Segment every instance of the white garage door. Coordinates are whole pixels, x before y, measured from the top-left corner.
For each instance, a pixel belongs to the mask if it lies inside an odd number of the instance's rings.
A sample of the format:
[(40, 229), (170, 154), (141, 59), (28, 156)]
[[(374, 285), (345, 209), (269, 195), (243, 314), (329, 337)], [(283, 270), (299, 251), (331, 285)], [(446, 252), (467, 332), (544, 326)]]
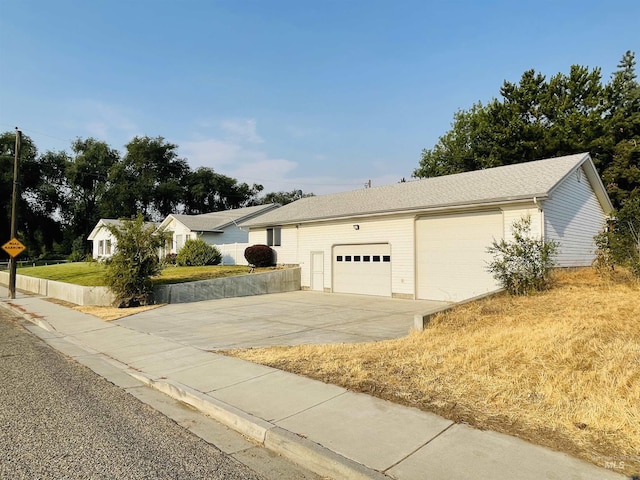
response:
[(503, 235), (503, 221), (501, 211), (492, 211), (470, 214), (428, 217), (417, 219), (416, 226), (417, 298), (450, 301), (459, 301), (489, 292), (498, 288), (491, 274), (486, 271), (487, 262), (493, 258), (485, 251), (494, 238), (499, 240)]
[(350, 293), (383, 296), (391, 296), (391, 250), (389, 244), (364, 244), (360, 245), (341, 245), (333, 247), (333, 292)]

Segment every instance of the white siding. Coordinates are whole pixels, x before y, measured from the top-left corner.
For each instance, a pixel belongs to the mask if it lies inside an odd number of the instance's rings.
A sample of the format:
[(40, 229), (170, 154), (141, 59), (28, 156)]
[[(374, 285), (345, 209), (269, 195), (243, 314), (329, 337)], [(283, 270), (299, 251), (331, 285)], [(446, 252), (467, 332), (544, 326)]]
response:
[(184, 244), (187, 235), (191, 235), (191, 231), (187, 228), (180, 222), (174, 219), (173, 218), (167, 226), (165, 230), (166, 231), (172, 232), (172, 239), (173, 239), (171, 251), (167, 251), (166, 253), (178, 253)]
[[(94, 259), (102, 259), (111, 257), (115, 252), (116, 240), (106, 227), (102, 227), (97, 233), (95, 237), (92, 242), (93, 251), (92, 255)], [(111, 249), (109, 254), (105, 253), (105, 246), (107, 240), (111, 240)], [(99, 251), (99, 242), (103, 242), (103, 251), (101, 254)]]
[[(310, 224), (301, 224), (298, 228), (294, 226), (282, 228), (281, 246), (275, 247), (278, 263), (287, 264), (298, 264), (301, 268), (301, 286), (311, 288), (311, 252), (324, 251), (324, 287), (328, 292), (332, 287), (332, 247), (336, 245), (382, 243), (387, 243), (391, 246), (392, 268), (392, 293), (413, 298), (415, 273), (414, 262), (414, 216), (405, 215), (373, 219), (362, 219)], [(266, 228), (250, 230), (249, 244), (266, 244)], [(359, 225), (359, 229), (355, 230), (353, 225)]]
[(248, 238), (248, 231), (242, 230), (235, 226), (231, 226), (225, 229), (223, 233), (203, 232), (192, 231), (179, 221), (172, 219), (164, 230), (172, 232), (173, 242), (171, 252), (165, 253), (178, 253), (179, 249), (184, 245), (186, 239), (195, 239), (199, 238), (211, 245), (217, 245), (241, 243), (246, 243)]
[[(276, 262), (279, 264), (295, 265), (300, 263), (298, 252), (298, 229), (294, 226), (281, 227), (281, 245), (271, 247), (276, 253)], [(253, 229), (249, 231), (248, 240), (248, 245), (267, 244), (267, 235), (266, 228), (260, 229)]]
[(504, 237), (506, 241), (513, 241), (512, 228), (513, 224), (525, 217), (529, 216), (531, 219), (531, 238), (540, 238), (543, 234), (543, 216), (538, 206), (531, 204), (533, 205), (507, 207), (503, 207)]
[(596, 196), (581, 167), (578, 172), (574, 172), (559, 185), (551, 194), (549, 199), (544, 202), (545, 238), (555, 240), (560, 243), (559, 253), (556, 259), (558, 265), (563, 267), (580, 266), (589, 266), (593, 260), (595, 248), (593, 238), (603, 227), (606, 217)]
[(417, 298), (422, 299), (449, 301), (460, 301), (497, 290), (499, 286), (485, 267), (492, 258), (486, 250), (493, 240), (502, 238), (504, 227), (503, 213), (498, 210), (424, 217), (416, 220), (416, 232)]

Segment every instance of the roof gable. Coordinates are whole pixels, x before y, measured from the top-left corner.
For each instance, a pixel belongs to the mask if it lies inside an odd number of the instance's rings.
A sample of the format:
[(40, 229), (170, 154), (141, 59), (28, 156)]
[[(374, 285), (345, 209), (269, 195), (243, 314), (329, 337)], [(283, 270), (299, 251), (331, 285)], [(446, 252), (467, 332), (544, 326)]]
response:
[[(87, 238), (87, 240), (91, 241), (95, 239), (99, 233), (103, 230), (107, 230), (107, 226), (116, 225), (120, 226), (122, 224), (122, 220), (118, 219), (108, 219), (104, 218), (99, 220)], [(152, 226), (157, 227), (159, 224), (155, 222), (144, 222), (144, 226), (147, 227)]]
[(465, 207), (512, 202), (535, 198), (542, 200), (573, 171), (583, 166), (606, 214), (611, 210), (611, 204), (588, 153), (567, 156), (498, 167), (371, 188), (326, 195), (303, 198), (245, 223), (251, 227), (288, 224), (357, 216), (429, 210), (452, 207)]
[(268, 204), (255, 206), (196, 215), (176, 214), (172, 214), (165, 218), (159, 228), (166, 229), (170, 224), (172, 219), (178, 222), (191, 231), (223, 233), (224, 229), (233, 225), (238, 226), (243, 222), (269, 211), (279, 207), (277, 204)]

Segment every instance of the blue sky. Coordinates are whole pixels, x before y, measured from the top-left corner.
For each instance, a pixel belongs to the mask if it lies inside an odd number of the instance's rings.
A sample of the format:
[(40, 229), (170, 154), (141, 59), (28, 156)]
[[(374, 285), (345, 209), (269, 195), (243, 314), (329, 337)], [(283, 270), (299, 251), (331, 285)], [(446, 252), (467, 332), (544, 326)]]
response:
[(206, 166), (244, 182), (264, 184), (265, 192), (297, 189), (318, 194), (361, 188), (370, 179), (375, 186), (410, 178), (424, 148), (431, 148), (450, 127), (454, 112), (497, 97), (503, 80), (517, 82), (524, 71), (532, 68), (547, 75), (568, 71), (572, 64), (601, 68), (606, 81), (626, 50), (640, 54), (640, 1), (529, 1), (233, 0), (55, 0), (0, 0), (0, 132), (19, 127), (34, 140), (40, 151), (69, 149), (74, 138), (96, 137), (121, 151), (133, 135), (161, 136), (179, 146), (178, 152), (194, 168)]

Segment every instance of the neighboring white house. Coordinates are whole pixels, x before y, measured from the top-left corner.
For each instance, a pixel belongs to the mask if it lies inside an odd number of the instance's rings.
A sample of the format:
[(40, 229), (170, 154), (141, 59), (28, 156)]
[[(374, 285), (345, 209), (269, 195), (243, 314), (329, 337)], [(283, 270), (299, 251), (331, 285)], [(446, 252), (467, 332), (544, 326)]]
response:
[(100, 219), (88, 237), (88, 241), (92, 241), (93, 246), (92, 255), (94, 259), (99, 259), (111, 257), (113, 255), (116, 242), (116, 240), (106, 226), (109, 225), (117, 225), (120, 221), (113, 219)]
[[(171, 214), (164, 219), (162, 223), (146, 223), (146, 225), (154, 225), (161, 231), (168, 233), (169, 237), (161, 256), (171, 253), (177, 253), (188, 239), (201, 239), (211, 245), (219, 246), (223, 256), (222, 263), (227, 264), (244, 263), (243, 253), (248, 243), (248, 229), (241, 229), (241, 223), (256, 217), (279, 207), (279, 204), (268, 204), (197, 215)], [(119, 220), (111, 219), (100, 219), (88, 237), (93, 243), (93, 259), (103, 259), (112, 256), (116, 246), (116, 240), (105, 226), (119, 224)]]
[(278, 204), (268, 204), (197, 215), (171, 214), (165, 218), (158, 228), (168, 233), (169, 237), (164, 254), (178, 253), (187, 240), (200, 238), (210, 245), (223, 246), (240, 244), (242, 247), (239, 255), (233, 255), (229, 249), (222, 250), (224, 264), (236, 264), (244, 252), (244, 248), (248, 245), (248, 229), (242, 229), (241, 224), (246, 221), (278, 208)]
[[(88, 241), (92, 241), (92, 255), (94, 259), (105, 259), (110, 257), (114, 254), (116, 245), (116, 240), (107, 227), (109, 225), (119, 225), (121, 220), (111, 219), (100, 219), (88, 237)], [(157, 226), (158, 224), (151, 222), (145, 222), (145, 226)]]
[(513, 222), (526, 215), (531, 215), (533, 234), (558, 241), (561, 245), (556, 263), (560, 266), (589, 266), (594, 256), (593, 237), (602, 229), (612, 206), (589, 154), (579, 154), (360, 190), (301, 199), (246, 222), (244, 226), (249, 228), (249, 244), (267, 243), (276, 251), (278, 264), (300, 264), (303, 288), (321, 291), (376, 295), (402, 298), (459, 301), (497, 290), (498, 286), (486, 269), (490, 257), (486, 251), (494, 239), (509, 238)]

